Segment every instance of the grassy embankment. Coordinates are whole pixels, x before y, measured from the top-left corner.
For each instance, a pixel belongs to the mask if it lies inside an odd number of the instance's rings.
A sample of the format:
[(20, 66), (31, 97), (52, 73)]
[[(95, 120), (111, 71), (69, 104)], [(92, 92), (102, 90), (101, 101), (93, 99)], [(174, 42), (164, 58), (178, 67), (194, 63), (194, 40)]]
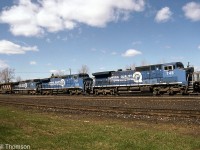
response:
[[(125, 122), (120, 120), (91, 118), (82, 118), (77, 116), (63, 115), (56, 115), (52, 113), (49, 114), (45, 113), (40, 113), (33, 111), (24, 111), (14, 107), (0, 106), (0, 144), (7, 144), (30, 145), (32, 149), (59, 149), (82, 150), (87, 149), (96, 150), (100, 149), (105, 150), (120, 149), (118, 150), (129, 149), (131, 150), (136, 149), (150, 149), (154, 150), (169, 149), (173, 150), (188, 149), (200, 149), (200, 136), (195, 134), (195, 129), (191, 126), (182, 125), (184, 126), (168, 124), (156, 124), (144, 122), (128, 121)], [(194, 130), (194, 135), (189, 132)]]

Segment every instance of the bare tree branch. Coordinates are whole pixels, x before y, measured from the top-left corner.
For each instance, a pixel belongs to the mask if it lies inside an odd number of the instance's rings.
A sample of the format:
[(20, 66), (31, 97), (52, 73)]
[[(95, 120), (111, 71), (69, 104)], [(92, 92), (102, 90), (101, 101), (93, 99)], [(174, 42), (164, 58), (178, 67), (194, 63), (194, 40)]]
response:
[(136, 65), (134, 64), (129, 64), (131, 65), (126, 65), (125, 69), (128, 70), (135, 70)]
[(12, 81), (12, 79), (14, 79), (15, 74), (15, 70), (11, 68), (6, 68), (0, 71), (0, 82), (4, 83), (8, 83)]
[(22, 79), (19, 75), (18, 77), (17, 75), (16, 80), (18, 82), (22, 81)]
[(150, 64), (146, 61), (146, 60), (142, 60), (141, 62), (141, 66), (146, 66)]
[(77, 71), (80, 72), (78, 73), (89, 74), (89, 69), (87, 65), (82, 65), (82, 67)]

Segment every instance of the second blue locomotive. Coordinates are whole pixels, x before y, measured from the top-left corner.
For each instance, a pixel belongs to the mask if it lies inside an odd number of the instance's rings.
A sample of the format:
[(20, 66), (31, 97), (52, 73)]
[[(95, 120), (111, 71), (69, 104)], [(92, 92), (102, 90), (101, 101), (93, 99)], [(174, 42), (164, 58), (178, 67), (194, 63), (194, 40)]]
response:
[(43, 95), (54, 94), (71, 94), (69, 95), (78, 94), (76, 95), (80, 94), (85, 93), (85, 94), (90, 93), (92, 87), (91, 86), (92, 80), (89, 76), (88, 74), (71, 74), (73, 75), (59, 76), (52, 76), (51, 78), (41, 79), (28, 80), (20, 82), (13, 83), (12, 92), (12, 93), (19, 94), (39, 94)]

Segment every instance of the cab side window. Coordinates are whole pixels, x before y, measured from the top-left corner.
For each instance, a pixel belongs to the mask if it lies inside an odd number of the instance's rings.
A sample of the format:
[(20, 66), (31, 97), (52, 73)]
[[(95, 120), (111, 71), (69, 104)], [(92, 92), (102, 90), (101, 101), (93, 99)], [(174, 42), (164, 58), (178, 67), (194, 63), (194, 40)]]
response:
[(164, 70), (167, 71), (171, 71), (175, 68), (171, 65), (167, 66), (164, 66)]
[(173, 66), (168, 66), (168, 70), (173, 70)]

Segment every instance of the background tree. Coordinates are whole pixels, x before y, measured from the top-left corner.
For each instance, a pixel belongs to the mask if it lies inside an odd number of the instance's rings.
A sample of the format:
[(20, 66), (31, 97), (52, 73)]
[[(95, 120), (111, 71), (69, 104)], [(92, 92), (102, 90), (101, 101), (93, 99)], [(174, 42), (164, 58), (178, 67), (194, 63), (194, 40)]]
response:
[(4, 83), (8, 83), (12, 81), (12, 79), (14, 79), (15, 74), (15, 70), (11, 68), (4, 68), (6, 69), (2, 69), (0, 72), (0, 82)]
[(141, 66), (146, 66), (150, 64), (146, 61), (146, 60), (142, 60), (141, 62)]
[(129, 64), (131, 65), (126, 65), (125, 69), (128, 70), (135, 70), (136, 65), (134, 64)]
[(59, 77), (64, 75), (65, 74), (65, 70), (52, 70), (51, 73), (52, 71), (51, 77)]
[(82, 67), (77, 71), (80, 73), (89, 74), (89, 69), (87, 65), (82, 65)]
[(18, 77), (17, 75), (16, 80), (18, 82), (22, 81), (22, 79), (19, 75)]

